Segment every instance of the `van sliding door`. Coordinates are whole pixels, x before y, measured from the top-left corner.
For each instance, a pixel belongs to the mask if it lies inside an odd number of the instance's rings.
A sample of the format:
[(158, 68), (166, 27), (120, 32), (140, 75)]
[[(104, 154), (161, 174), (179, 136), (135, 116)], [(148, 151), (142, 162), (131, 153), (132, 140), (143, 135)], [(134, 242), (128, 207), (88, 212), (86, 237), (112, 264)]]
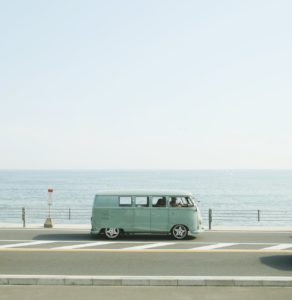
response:
[(150, 212), (149, 201), (149, 197), (143, 196), (135, 197), (135, 198), (134, 227), (134, 231), (137, 232), (150, 232)]
[(151, 227), (150, 225), (151, 232), (164, 232), (168, 230), (168, 208), (166, 205), (166, 197), (152, 197), (151, 218)]

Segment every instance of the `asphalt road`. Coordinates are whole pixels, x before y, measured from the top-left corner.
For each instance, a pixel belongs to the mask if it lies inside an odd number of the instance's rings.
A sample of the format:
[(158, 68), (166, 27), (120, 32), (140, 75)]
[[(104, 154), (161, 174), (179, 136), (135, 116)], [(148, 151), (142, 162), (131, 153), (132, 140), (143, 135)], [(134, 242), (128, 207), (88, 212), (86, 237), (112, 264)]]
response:
[(166, 236), (134, 236), (126, 237), (114, 242), (98, 237), (91, 237), (87, 231), (35, 230), (2, 230), (0, 232), (0, 274), (11, 274), (82, 275), (154, 275), (161, 276), (165, 275), (176, 276), (292, 276), (292, 233), (286, 232), (205, 232), (195, 239), (180, 241), (173, 240)]

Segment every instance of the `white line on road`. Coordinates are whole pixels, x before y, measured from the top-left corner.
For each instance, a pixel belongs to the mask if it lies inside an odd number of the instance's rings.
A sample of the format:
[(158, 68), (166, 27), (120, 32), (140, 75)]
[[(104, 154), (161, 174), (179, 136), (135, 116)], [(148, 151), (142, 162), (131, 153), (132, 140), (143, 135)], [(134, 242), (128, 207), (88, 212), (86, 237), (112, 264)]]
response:
[(106, 242), (94, 242), (82, 244), (73, 245), (67, 246), (63, 246), (59, 247), (51, 248), (52, 250), (65, 249), (76, 249), (90, 247), (95, 246), (99, 246), (111, 244), (112, 244), (116, 243), (114, 242), (107, 241), (109, 242), (104, 241)]
[(281, 250), (285, 249), (292, 248), (292, 244), (280, 244), (273, 246), (260, 249), (262, 250)]
[(171, 245), (175, 244), (177, 243), (164, 242), (160, 242), (162, 243), (156, 243), (144, 245), (138, 246), (136, 246), (124, 248), (121, 250), (134, 250), (147, 249), (159, 247)]
[(1, 245), (0, 248), (12, 248), (28, 246), (44, 244), (53, 243), (55, 243), (55, 241), (33, 241), (35, 242), (19, 243), (15, 244)]
[(221, 248), (227, 247), (239, 244), (237, 243), (216, 243), (218, 244), (214, 244), (206, 246), (192, 248), (189, 250), (209, 250)]

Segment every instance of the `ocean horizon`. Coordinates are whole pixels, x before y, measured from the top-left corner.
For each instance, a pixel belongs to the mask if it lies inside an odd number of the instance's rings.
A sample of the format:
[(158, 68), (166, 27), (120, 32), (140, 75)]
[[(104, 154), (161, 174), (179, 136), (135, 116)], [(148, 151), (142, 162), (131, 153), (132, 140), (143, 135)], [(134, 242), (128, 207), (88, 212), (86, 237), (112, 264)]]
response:
[[(54, 170), (0, 170), (0, 207), (2, 211), (17, 208), (47, 209), (48, 188), (53, 188), (53, 208), (91, 209), (94, 195), (100, 190), (145, 189), (166, 189), (184, 190), (192, 192), (197, 200), (205, 218), (209, 207), (215, 211), (244, 211), (249, 210), (255, 212), (259, 210), (272, 211), (292, 211), (292, 170), (235, 169), (217, 170), (206, 169), (202, 170), (144, 169), (104, 169), (100, 170), (90, 169), (72, 169)], [(245, 221), (239, 220), (234, 220), (233, 224), (241, 224)], [(280, 224), (289, 225), (289, 220), (285, 220)], [(224, 219), (221, 224), (230, 224), (228, 220), (224, 223)], [(0, 223), (5, 217), (0, 215)], [(276, 225), (274, 221), (271, 225)], [(79, 220), (84, 222), (87, 220)]]

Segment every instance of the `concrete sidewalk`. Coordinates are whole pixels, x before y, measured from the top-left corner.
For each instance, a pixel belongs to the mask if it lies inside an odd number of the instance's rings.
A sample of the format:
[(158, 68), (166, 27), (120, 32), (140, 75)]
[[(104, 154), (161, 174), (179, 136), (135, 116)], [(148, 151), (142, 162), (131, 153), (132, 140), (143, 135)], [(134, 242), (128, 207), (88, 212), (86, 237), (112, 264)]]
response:
[[(85, 224), (53, 224), (53, 228), (44, 228), (44, 224), (26, 224), (25, 228), (22, 227), (24, 226), (20, 223), (0, 223), (0, 230), (2, 229), (31, 229), (62, 230), (85, 230), (90, 231), (91, 227), (91, 223)], [(231, 231), (242, 231), (265, 232), (292, 232), (292, 227), (276, 226), (215, 226), (209, 231), (205, 226), (205, 232)]]
[(89, 231), (91, 228), (91, 224), (53, 224), (53, 228), (44, 228), (44, 224), (26, 224), (26, 227), (24, 228), (22, 224), (12, 223), (0, 223), (0, 229), (45, 229), (46, 230), (61, 229), (71, 230), (69, 229), (78, 230), (85, 230)]
[(168, 287), (129, 287), (83, 286), (0, 286), (0, 299), (3, 300), (40, 300), (38, 299), (47, 300), (62, 300), (66, 299), (75, 300), (90, 300), (94, 299), (101, 300), (147, 300), (151, 299), (168, 300), (178, 300), (176, 299), (193, 300), (195, 299), (206, 300), (214, 299), (219, 300), (258, 300), (291, 299), (292, 288), (272, 287)]
[(205, 229), (207, 231), (244, 231), (269, 232), (292, 232), (292, 226), (263, 226), (257, 225), (259, 226), (213, 226), (211, 230)]

